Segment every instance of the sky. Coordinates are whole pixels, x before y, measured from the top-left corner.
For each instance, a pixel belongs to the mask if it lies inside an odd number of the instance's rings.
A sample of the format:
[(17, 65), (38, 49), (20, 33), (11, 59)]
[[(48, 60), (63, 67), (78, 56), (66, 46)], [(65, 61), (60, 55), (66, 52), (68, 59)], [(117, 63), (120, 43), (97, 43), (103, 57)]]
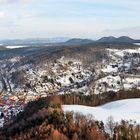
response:
[(86, 38), (97, 39), (104, 36), (117, 36), (115, 37), (124, 36), (129, 36), (133, 38), (140, 39), (140, 0), (0, 0), (0, 39), (4, 39), (27, 38), (41, 38), (64, 37), (69, 37)]

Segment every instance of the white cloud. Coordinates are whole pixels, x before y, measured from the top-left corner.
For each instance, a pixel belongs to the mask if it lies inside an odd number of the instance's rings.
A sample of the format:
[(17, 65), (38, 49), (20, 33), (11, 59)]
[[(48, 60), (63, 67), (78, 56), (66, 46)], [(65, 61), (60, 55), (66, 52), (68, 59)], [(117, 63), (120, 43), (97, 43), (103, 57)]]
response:
[(7, 4), (20, 2), (30, 2), (32, 0), (0, 0), (0, 4)]
[(0, 0), (0, 3), (9, 3), (17, 1), (18, 0)]
[(133, 38), (138, 39), (140, 38), (140, 26), (138, 26), (136, 27), (123, 28), (119, 29), (109, 29), (105, 30), (100, 33), (101, 34), (104, 36), (110, 36), (110, 35), (118, 37), (121, 36), (129, 36)]
[(2, 19), (6, 17), (6, 16), (5, 12), (0, 12), (0, 19)]
[(39, 14), (32, 12), (25, 12), (21, 13), (21, 18), (29, 18), (38, 17), (39, 15)]

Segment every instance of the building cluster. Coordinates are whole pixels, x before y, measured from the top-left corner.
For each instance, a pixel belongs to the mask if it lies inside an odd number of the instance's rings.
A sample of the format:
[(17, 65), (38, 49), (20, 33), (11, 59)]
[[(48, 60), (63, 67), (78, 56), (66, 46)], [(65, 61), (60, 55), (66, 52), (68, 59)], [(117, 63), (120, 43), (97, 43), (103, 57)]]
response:
[(140, 89), (140, 49), (126, 49), (122, 50), (118, 49), (107, 49), (108, 58), (103, 60), (102, 67), (100, 70), (100, 73), (102, 73), (102, 77), (98, 80), (95, 82), (94, 93), (98, 94), (101, 93), (112, 91), (116, 92), (120, 90), (130, 90), (134, 88), (136, 89)]
[[(16, 83), (12, 83), (12, 80), (9, 82), (11, 86), (12, 90), (12, 94), (10, 91), (8, 84), (6, 83), (7, 87), (7, 91), (2, 92), (1, 95), (1, 99), (0, 112), (2, 113), (1, 118), (1, 120), (4, 124), (4, 122), (8, 122), (7, 119), (17, 115), (20, 111), (22, 111), (25, 105), (29, 102), (33, 100), (35, 100), (42, 97), (45, 97), (51, 94), (65, 94), (73, 92), (77, 92), (86, 93), (88, 94), (88, 85), (92, 79), (93, 75), (93, 74), (90, 70), (86, 69), (83, 68), (82, 63), (81, 61), (73, 60), (64, 60), (64, 58), (59, 59), (54, 62), (51, 62), (35, 68), (34, 69), (29, 65), (22, 66), (22, 70), (20, 67), (17, 71), (21, 70), (24, 71), (24, 76), (22, 75), (23, 71), (20, 75), (16, 75), (18, 80), (18, 76), (20, 76), (25, 78), (25, 80), (22, 79), (24, 84), (19, 84), (17, 87)], [(1, 92), (3, 87), (2, 82), (1, 81)], [(11, 72), (14, 72), (13, 68)]]

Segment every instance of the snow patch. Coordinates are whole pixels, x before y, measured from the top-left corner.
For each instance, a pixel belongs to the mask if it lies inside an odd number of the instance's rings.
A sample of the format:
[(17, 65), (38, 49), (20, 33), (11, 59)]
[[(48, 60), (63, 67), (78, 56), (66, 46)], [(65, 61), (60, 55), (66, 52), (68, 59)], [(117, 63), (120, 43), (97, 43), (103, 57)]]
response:
[(26, 46), (6, 46), (7, 49), (12, 49), (21, 48), (28, 47)]

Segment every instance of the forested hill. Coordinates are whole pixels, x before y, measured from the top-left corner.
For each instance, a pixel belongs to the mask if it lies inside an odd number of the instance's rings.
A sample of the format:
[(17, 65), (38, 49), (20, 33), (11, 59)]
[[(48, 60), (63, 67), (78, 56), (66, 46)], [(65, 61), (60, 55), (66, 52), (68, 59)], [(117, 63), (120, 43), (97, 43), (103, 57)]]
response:
[(48, 97), (39, 99), (39, 100), (28, 103), (24, 111), (19, 114), (15, 119), (13, 115), (13, 121), (12, 121), (3, 128), (0, 132), (0, 139), (3, 140), (37, 140), (45, 140), (43, 139), (50, 140), (94, 140), (92, 139), (101, 140), (112, 140), (125, 139), (129, 138), (132, 140), (136, 140), (140, 139), (139, 130), (139, 125), (134, 124), (124, 121), (123, 121), (119, 124), (114, 124), (112, 119), (110, 118), (107, 123), (106, 126), (108, 129), (109, 134), (106, 132), (104, 123), (93, 119), (92, 115), (85, 116), (79, 113), (74, 114), (71, 112), (64, 113), (61, 107), (61, 101), (59, 97), (57, 96), (50, 96)]

